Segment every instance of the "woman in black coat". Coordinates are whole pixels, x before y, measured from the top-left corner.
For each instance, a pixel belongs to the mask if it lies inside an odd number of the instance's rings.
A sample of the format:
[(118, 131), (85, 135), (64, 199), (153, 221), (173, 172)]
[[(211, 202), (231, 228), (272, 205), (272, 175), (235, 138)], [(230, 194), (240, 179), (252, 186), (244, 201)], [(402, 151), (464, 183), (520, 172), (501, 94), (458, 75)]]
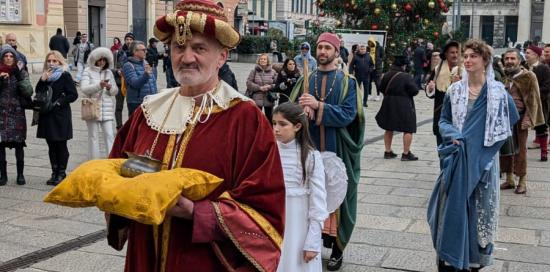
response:
[(279, 95), (279, 104), (281, 104), (288, 101), (291, 92), (300, 76), (300, 70), (296, 67), (296, 63), (292, 58), (287, 58), (284, 63), (281, 72), (278, 74), (275, 85), (275, 91), (283, 95)]
[(413, 97), (417, 95), (419, 91), (412, 77), (404, 71), (407, 64), (406, 56), (396, 56), (393, 64), (390, 69), (383, 77), (380, 86), (384, 96), (383, 102), (379, 111), (375, 118), (379, 127), (386, 130), (384, 136), (385, 149), (384, 158), (390, 159), (398, 156), (392, 151), (391, 147), (394, 131), (403, 132), (403, 152), (401, 158), (402, 161), (411, 161), (419, 159), (410, 150), (410, 146), (412, 142), (412, 134), (416, 132), (416, 117), (415, 106)]
[(67, 140), (72, 139), (73, 135), (72, 130), (72, 117), (70, 104), (78, 98), (78, 94), (71, 76), (67, 69), (67, 65), (62, 55), (57, 51), (50, 51), (46, 56), (46, 60), (44, 64), (44, 72), (36, 87), (36, 93), (47, 91), (49, 85), (52, 89), (52, 98), (51, 96), (52, 108), (48, 111), (39, 113), (38, 119), (37, 138), (45, 138), (48, 145), (48, 151), (52, 172), (51, 178), (47, 182), (48, 185), (56, 185), (62, 181), (66, 175), (65, 170), (66, 170), (69, 157), (69, 152), (67, 146)]

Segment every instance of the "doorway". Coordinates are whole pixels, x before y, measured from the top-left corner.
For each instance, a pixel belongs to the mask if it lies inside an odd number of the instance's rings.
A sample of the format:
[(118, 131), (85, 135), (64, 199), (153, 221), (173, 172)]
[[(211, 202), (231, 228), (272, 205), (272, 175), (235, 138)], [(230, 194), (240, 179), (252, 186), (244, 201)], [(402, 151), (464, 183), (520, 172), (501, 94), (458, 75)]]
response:
[(147, 37), (147, 15), (148, 9), (147, 4), (147, 0), (132, 0), (132, 31), (135, 36), (135, 39), (147, 43), (148, 38)]
[(481, 16), (481, 31), (482, 29), (481, 37), (487, 44), (492, 46), (493, 45), (494, 25), (494, 16)]
[(89, 41), (95, 45), (98, 46), (102, 45), (101, 34), (101, 7), (95, 6), (89, 6), (88, 9), (88, 28), (89, 32), (88, 37), (89, 37)]

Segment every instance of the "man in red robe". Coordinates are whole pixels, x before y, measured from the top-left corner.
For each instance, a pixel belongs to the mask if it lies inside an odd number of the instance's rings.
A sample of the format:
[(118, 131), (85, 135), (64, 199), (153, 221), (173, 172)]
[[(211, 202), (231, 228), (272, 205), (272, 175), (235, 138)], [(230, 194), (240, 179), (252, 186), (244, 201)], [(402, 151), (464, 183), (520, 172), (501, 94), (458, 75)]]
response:
[(226, 61), (229, 48), (235, 47), (241, 39), (238, 32), (228, 24), (223, 9), (209, 0), (185, 0), (177, 4), (175, 13), (159, 18), (156, 22), (154, 32), (156, 37), (163, 42), (170, 44), (172, 65), (175, 77), (182, 87), (163, 90), (158, 94), (146, 97), (143, 103), (118, 132), (110, 157), (115, 158), (127, 157), (126, 152), (150, 156), (164, 163), (163, 169), (182, 167), (202, 170), (223, 179), (223, 183), (203, 200), (194, 202), (180, 195), (176, 205), (168, 210), (164, 221), (160, 226), (147, 225), (112, 215), (109, 220), (109, 245), (121, 249), (127, 237), (126, 271), (276, 271), (280, 254), (284, 217), (285, 196), (283, 176), (276, 143), (269, 123), (255, 105), (224, 82), (218, 79), (218, 70)]

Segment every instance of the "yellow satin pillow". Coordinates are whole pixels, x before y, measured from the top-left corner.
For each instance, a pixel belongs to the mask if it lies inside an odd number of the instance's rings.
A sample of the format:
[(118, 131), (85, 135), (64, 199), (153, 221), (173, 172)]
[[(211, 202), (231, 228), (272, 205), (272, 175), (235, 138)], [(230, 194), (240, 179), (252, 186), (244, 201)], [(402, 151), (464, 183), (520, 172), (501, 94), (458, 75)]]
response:
[(133, 178), (127, 178), (120, 176), (120, 168), (126, 159), (105, 159), (101, 160), (92, 160), (82, 164), (73, 171), (43, 199), (47, 202), (72, 207), (84, 207), (97, 206), (100, 210), (118, 215), (146, 224), (159, 225), (164, 219), (167, 210), (175, 205), (177, 198), (180, 194), (194, 201), (202, 199), (208, 195), (221, 184), (223, 180), (211, 174), (198, 170), (186, 168), (179, 168), (152, 173), (142, 174)]

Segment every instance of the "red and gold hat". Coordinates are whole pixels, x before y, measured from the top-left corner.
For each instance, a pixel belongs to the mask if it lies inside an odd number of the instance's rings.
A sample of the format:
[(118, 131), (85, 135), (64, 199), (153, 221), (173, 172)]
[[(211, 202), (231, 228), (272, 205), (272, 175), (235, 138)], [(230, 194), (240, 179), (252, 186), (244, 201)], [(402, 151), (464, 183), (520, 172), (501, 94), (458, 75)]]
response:
[(176, 4), (175, 11), (159, 18), (156, 22), (154, 28), (154, 35), (161, 41), (165, 43), (170, 42), (173, 34), (175, 31), (175, 37), (178, 44), (183, 45), (192, 38), (193, 31), (209, 36), (219, 41), (224, 47), (233, 48), (239, 44), (240, 40), (240, 34), (234, 27), (229, 24), (223, 9), (210, 0), (184, 0)]

